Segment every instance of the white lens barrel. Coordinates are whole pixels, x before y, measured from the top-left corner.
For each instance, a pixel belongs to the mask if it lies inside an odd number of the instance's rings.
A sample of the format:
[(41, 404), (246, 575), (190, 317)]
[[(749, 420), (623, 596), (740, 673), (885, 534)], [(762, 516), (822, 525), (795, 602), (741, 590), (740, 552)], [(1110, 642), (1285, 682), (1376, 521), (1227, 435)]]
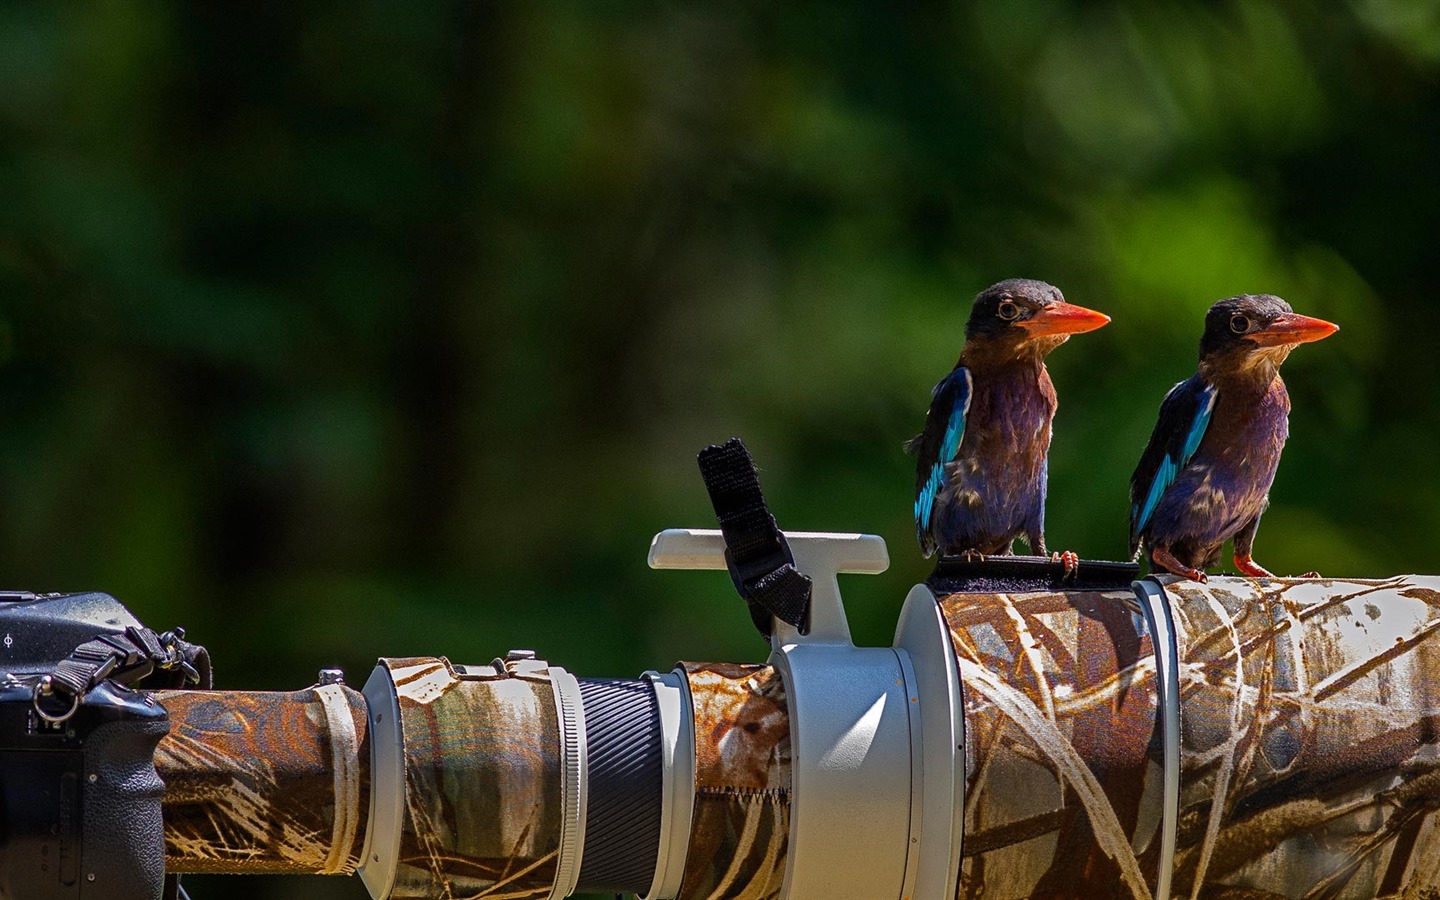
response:
[(919, 719), (918, 697), (907, 680), (902, 651), (886, 648), (858, 648), (844, 644), (806, 644), (782, 646), (771, 658), (785, 682), (790, 709), (792, 769), (791, 822), (788, 864), (783, 895), (791, 900), (825, 900), (836, 897), (898, 898), (903, 894), (911, 845), (911, 812), (914, 770), (911, 747), (912, 715)]

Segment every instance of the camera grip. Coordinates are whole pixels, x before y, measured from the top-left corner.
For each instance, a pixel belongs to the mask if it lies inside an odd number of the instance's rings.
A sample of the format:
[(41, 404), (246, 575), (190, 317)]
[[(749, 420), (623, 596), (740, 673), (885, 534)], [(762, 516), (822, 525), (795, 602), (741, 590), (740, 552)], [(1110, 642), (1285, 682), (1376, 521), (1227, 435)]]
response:
[(164, 788), (154, 766), (154, 751), (170, 725), (164, 715), (152, 718), (111, 722), (97, 727), (86, 741), (86, 769), (83, 792), (83, 843), (81, 897), (109, 900), (157, 900), (161, 897), (165, 868), (161, 798)]

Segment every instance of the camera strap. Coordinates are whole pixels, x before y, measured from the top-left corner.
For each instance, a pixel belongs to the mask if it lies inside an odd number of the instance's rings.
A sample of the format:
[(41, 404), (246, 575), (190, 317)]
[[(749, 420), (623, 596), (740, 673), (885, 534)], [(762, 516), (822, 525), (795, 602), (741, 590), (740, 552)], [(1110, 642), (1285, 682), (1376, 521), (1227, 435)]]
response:
[(130, 626), (122, 633), (100, 635), (80, 645), (47, 676), (48, 691), (79, 699), (106, 678), (132, 686), (148, 678), (147, 688), (196, 686), (208, 688), (212, 679), (208, 652), (203, 647), (183, 641), (184, 630), (179, 628), (159, 634), (140, 626)]
[(722, 445), (707, 446), (696, 458), (726, 545), (725, 559), (737, 592), (746, 600), (753, 621), (763, 636), (770, 637), (772, 616), (793, 626), (802, 634), (809, 633), (812, 580), (795, 567), (793, 554), (763, 496), (753, 460), (740, 438), (733, 438)]

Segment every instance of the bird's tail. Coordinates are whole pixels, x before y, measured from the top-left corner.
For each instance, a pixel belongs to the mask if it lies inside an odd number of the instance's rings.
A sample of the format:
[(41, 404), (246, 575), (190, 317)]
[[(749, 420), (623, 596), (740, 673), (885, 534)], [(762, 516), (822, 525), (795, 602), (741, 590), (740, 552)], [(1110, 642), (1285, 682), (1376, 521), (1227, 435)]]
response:
[(1132, 541), (1131, 549), (1132, 553), (1130, 560), (1133, 563), (1138, 563), (1145, 551), (1143, 538), (1137, 537)]
[(916, 533), (919, 546), (924, 558), (929, 559), (935, 554), (938, 548), (936, 541), (928, 528), (917, 521), (917, 528)]
[(1129, 535), (1131, 556), (1131, 563), (1138, 562), (1143, 551), (1143, 545), (1144, 539), (1139, 520), (1139, 505), (1133, 501), (1133, 491), (1132, 494), (1132, 505), (1129, 513), (1127, 530)]

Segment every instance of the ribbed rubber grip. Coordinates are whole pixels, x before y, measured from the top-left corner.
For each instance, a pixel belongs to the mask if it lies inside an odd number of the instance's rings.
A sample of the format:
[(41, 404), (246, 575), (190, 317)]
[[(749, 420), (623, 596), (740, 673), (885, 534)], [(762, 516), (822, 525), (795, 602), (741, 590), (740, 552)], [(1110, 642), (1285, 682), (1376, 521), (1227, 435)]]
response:
[(588, 758), (586, 827), (578, 891), (647, 894), (652, 885), (660, 844), (663, 778), (660, 716), (652, 684), (642, 680), (579, 679), (583, 702)]

